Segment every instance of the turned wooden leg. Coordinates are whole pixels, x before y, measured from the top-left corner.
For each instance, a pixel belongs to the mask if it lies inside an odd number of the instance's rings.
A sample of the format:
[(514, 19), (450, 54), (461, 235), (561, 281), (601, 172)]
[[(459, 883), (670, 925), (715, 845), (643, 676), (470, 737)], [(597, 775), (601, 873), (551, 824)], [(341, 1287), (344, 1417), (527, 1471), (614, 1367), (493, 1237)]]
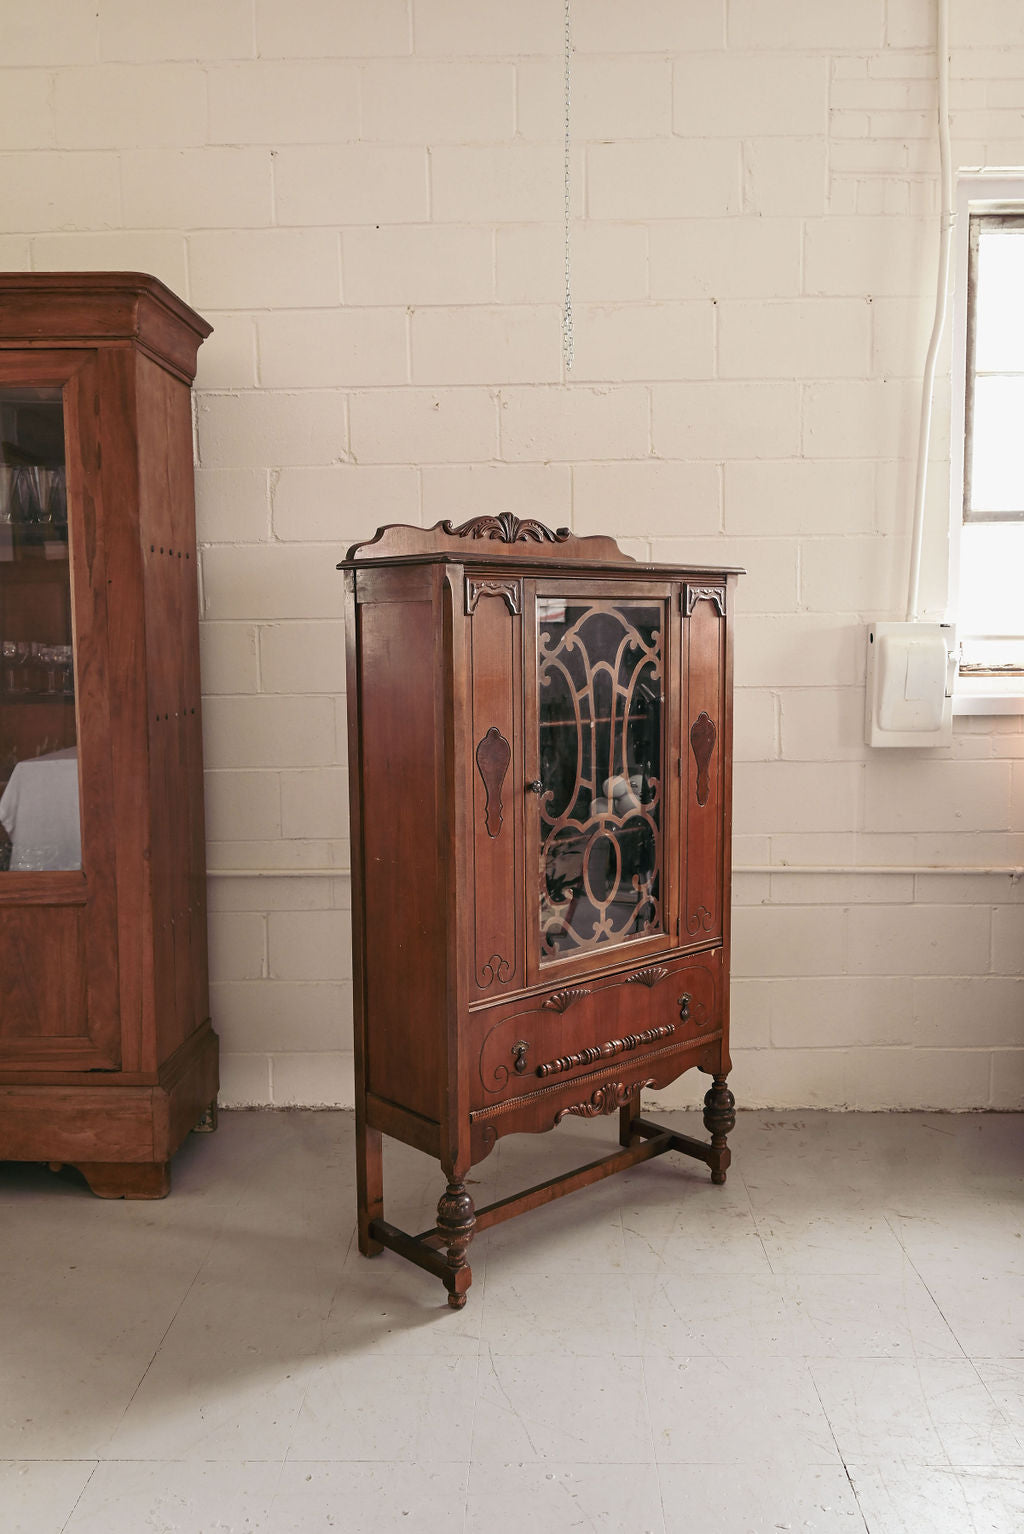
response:
[(450, 1181), (438, 1204), (437, 1229), (444, 1236), (447, 1249), (448, 1273), (443, 1280), (448, 1291), (448, 1305), (454, 1309), (463, 1308), (473, 1276), (467, 1262), (467, 1249), (472, 1238), (475, 1225), (474, 1201), (461, 1181)]
[(731, 1154), (727, 1146), (727, 1137), (735, 1125), (735, 1097), (726, 1085), (727, 1078), (723, 1075), (716, 1075), (712, 1086), (705, 1095), (703, 1117), (705, 1127), (711, 1136), (711, 1148), (718, 1152), (717, 1162), (712, 1164), (711, 1179), (714, 1184), (720, 1185), (726, 1182), (726, 1172), (731, 1160)]

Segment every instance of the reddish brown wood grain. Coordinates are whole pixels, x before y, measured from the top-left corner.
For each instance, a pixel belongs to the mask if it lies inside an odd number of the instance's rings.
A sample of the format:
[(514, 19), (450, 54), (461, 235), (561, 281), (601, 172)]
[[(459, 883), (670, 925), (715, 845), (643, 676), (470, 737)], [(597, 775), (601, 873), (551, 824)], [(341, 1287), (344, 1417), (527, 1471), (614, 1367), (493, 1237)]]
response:
[[(683, 930), (691, 940), (717, 939), (722, 933), (724, 844), (725, 642), (726, 620), (714, 599), (704, 596), (694, 603), (687, 622), (689, 650), (687, 714), (684, 733), (683, 777), (686, 787), (686, 839), (682, 850)], [(724, 605), (725, 598), (724, 586), (708, 588), (720, 594)]]
[[(357, 1176), (361, 1251), (371, 1256), (386, 1246), (443, 1280), (453, 1306), (465, 1301), (473, 1232), (669, 1149), (704, 1161), (720, 1181), (728, 1164), (728, 868), (731, 729), (730, 571), (640, 565), (622, 558), (610, 539), (573, 539), (507, 515), (427, 528), (389, 528), (351, 550), (346, 570), (356, 1009)], [(538, 962), (538, 797), (528, 791), (538, 772), (536, 600), (559, 594), (595, 603), (661, 602), (664, 630), (662, 918), (656, 932), (544, 964)], [(616, 1116), (624, 1151), (474, 1215), (465, 1175), (506, 1133), (550, 1131), (561, 1118)], [(395, 1228), (383, 1216), (382, 1133), (438, 1157), (446, 1178), (436, 1227), (417, 1238)], [(644, 1085), (661, 1087), (691, 1068), (717, 1079), (706, 1108), (711, 1144), (648, 1126), (638, 1111)], [(689, 733), (703, 713), (695, 755)]]
[[(64, 1160), (84, 1167), (103, 1196), (156, 1197), (166, 1191), (167, 1164), (177, 1145), (217, 1095), (217, 1044), (208, 1008), (190, 384), (198, 346), (211, 327), (157, 281), (137, 274), (0, 274), (0, 384), (47, 383), (63, 389), (83, 855), (82, 873), (0, 875), (0, 955), (19, 954), (20, 975), (38, 975), (0, 1002), (0, 1158)], [(118, 1193), (118, 1165), (133, 1167)], [(162, 563), (146, 564), (163, 547)]]

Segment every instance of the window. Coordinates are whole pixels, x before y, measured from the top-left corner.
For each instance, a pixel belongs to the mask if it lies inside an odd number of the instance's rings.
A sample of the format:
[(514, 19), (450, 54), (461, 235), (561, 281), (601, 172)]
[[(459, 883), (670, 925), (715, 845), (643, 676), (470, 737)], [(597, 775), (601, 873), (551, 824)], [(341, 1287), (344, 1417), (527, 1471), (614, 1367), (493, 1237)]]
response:
[(957, 712), (1024, 711), (1024, 181), (989, 175), (961, 179), (957, 227), (958, 259), (954, 322), (952, 495), (955, 607), (962, 658), (956, 705)]

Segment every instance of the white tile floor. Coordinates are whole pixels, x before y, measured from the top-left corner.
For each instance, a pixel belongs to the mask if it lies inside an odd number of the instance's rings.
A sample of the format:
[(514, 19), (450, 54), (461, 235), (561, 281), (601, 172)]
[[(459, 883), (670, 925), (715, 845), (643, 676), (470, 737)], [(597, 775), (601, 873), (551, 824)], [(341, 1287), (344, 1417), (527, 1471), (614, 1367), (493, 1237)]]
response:
[[(1024, 1116), (741, 1114), (727, 1186), (716, 1190), (699, 1164), (669, 1155), (483, 1235), (471, 1249), (475, 1280), (464, 1312), (448, 1311), (440, 1284), (388, 1253), (369, 1263), (354, 1250), (350, 1114), (224, 1114), (216, 1136), (192, 1137), (175, 1162), (175, 1190), (165, 1203), (109, 1203), (38, 1167), (0, 1165), (0, 1534), (387, 1534), (394, 1530), (541, 1534), (574, 1529), (659, 1534), (1022, 1534), (1024, 1517)], [(506, 1140), (474, 1174), (479, 1204), (592, 1157), (615, 1136), (611, 1120)], [(389, 1146), (387, 1216), (414, 1231), (430, 1223), (441, 1183), (436, 1167), (415, 1152)], [(698, 1134), (696, 1115), (659, 1115)]]

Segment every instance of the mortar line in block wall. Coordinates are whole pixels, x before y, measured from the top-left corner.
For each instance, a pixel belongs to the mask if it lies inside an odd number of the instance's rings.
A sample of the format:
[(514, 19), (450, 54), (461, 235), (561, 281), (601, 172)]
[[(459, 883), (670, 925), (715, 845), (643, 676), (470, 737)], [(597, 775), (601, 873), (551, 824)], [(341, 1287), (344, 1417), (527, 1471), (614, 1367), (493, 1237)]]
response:
[[(784, 864), (743, 865), (733, 865), (733, 875), (780, 874), (815, 875), (904, 875), (1003, 876), (1015, 881), (1024, 878), (1024, 866), (1002, 865), (840, 865)], [(265, 867), (233, 869), (207, 869), (207, 877), (215, 878), (349, 878), (350, 870), (342, 868), (310, 868), (306, 869)]]

